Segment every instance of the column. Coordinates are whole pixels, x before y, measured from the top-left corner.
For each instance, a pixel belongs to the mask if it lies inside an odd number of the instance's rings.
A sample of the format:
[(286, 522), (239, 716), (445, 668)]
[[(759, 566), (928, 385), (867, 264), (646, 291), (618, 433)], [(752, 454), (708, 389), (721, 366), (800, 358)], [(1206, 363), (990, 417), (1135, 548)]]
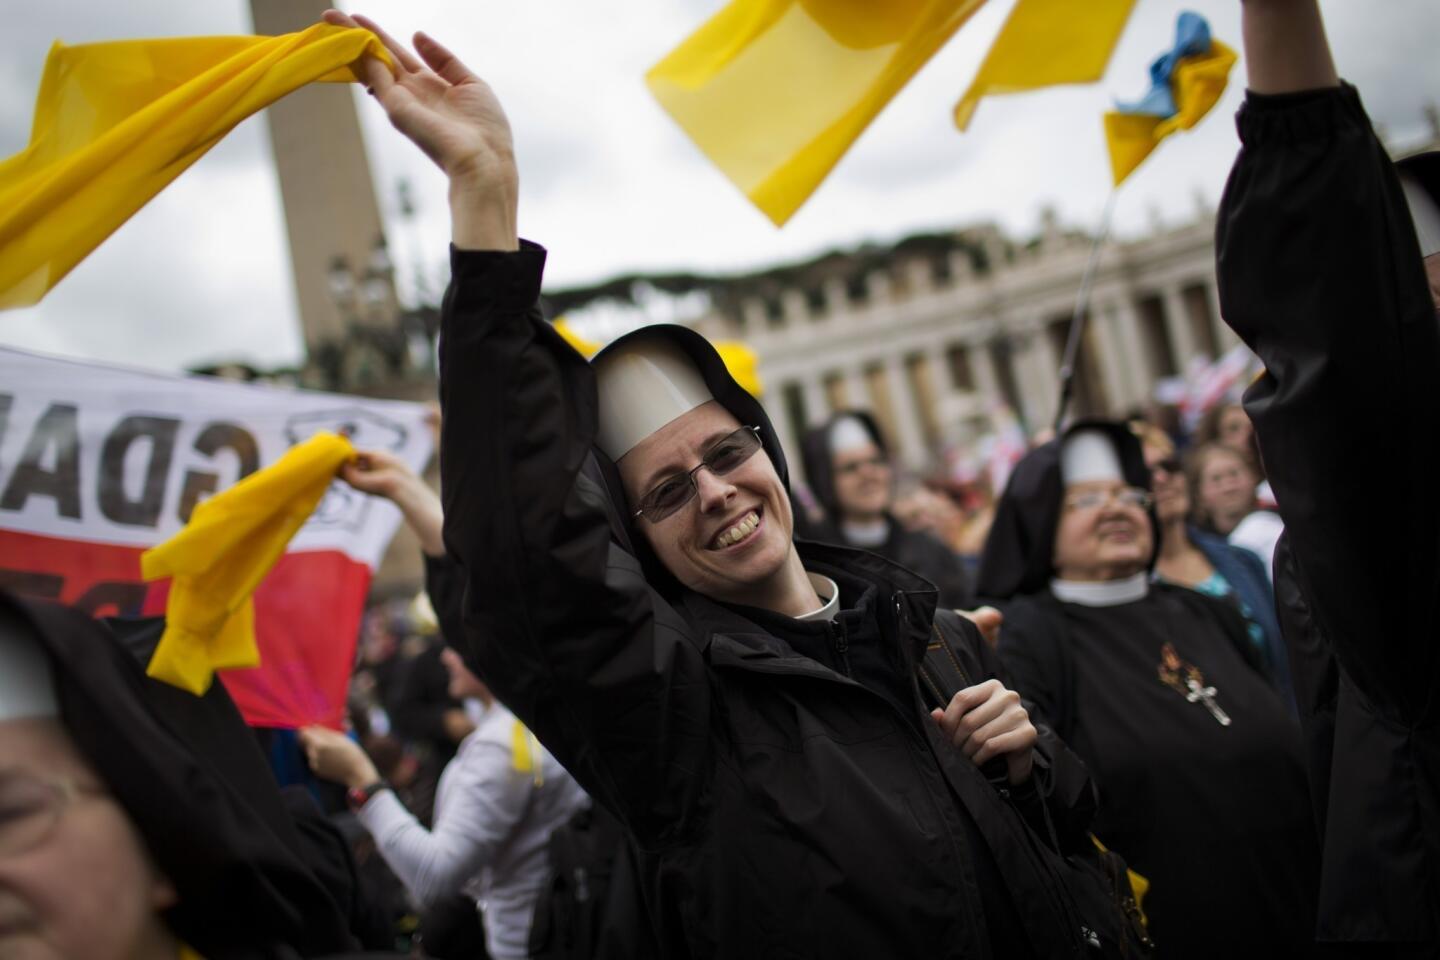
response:
[(965, 418), (972, 415), (979, 406), (978, 393), (958, 391), (951, 375), (947, 342), (932, 340), (924, 345), (923, 351), (927, 362), (935, 407), (935, 417), (939, 430), (942, 443), (954, 441)]
[(1059, 399), (1058, 377), (1062, 359), (1053, 346), (1047, 330), (1042, 324), (1033, 330), (1027, 352), (1034, 375), (1035, 402), (1039, 405), (1038, 418), (1031, 417), (1032, 427), (1048, 426), (1052, 423)]
[(815, 374), (808, 374), (801, 380), (808, 428), (824, 422), (830, 414), (829, 404), (821, 377)]
[(1131, 390), (1132, 402), (1144, 404), (1150, 399), (1156, 377), (1143, 348), (1136, 309), (1128, 293), (1122, 292), (1112, 305), (1114, 324)]
[(1197, 352), (1190, 327), (1183, 296), (1179, 288), (1175, 286), (1167, 286), (1162, 292), (1164, 321), (1176, 353), (1175, 359), (1176, 365), (1182, 377), (1188, 375), (1191, 363)]
[(1054, 411), (1044, 382), (1048, 376), (1054, 376), (1053, 371), (1048, 374), (1041, 369), (1043, 363), (1038, 357), (1036, 341), (1044, 335), (1038, 332), (1017, 334), (1012, 341), (1014, 347), (1010, 354), (1010, 366), (1017, 385), (1020, 403), (1022, 410), (1016, 412), (1022, 416), (1032, 431), (1049, 425), (1053, 417)]
[(785, 384), (773, 378), (767, 377), (763, 382), (770, 386), (762, 403), (778, 438), (786, 459), (792, 479), (797, 478), (804, 482), (804, 470), (799, 439), (794, 436), (784, 402)]
[(1125, 366), (1116, 333), (1112, 309), (1092, 303), (1091, 314), (1087, 321), (1090, 328), (1087, 333), (1084, 349), (1094, 351), (1097, 355), (1098, 364), (1090, 369), (1098, 369), (1104, 380), (1104, 394), (1109, 398), (1113, 412), (1113, 408), (1126, 409), (1135, 403), (1130, 382), (1126, 376)]
[(1005, 401), (988, 340), (975, 340), (966, 343), (967, 354), (977, 390), (986, 408), (987, 415), (997, 406)]
[(926, 356), (935, 400), (939, 412), (943, 413), (946, 403), (957, 393), (952, 376), (946, 344), (935, 339), (924, 345), (923, 352)]
[(1223, 354), (1242, 342), (1235, 332), (1223, 321), (1218, 294), (1218, 287), (1215, 279), (1212, 275), (1204, 283), (1204, 288), (1210, 312), (1210, 319), (1216, 334), (1216, 340)]
[(885, 358), (884, 371), (898, 436), (894, 439), (900, 448), (897, 452), (904, 463), (913, 469), (921, 468), (929, 462), (934, 452), (927, 448), (920, 425), (920, 417), (908, 379), (908, 374), (902, 357), (892, 354)]
[(845, 369), (844, 376), (845, 388), (849, 406), (853, 409), (860, 409), (869, 410), (873, 408), (874, 402), (869, 393), (868, 386), (863, 368), (859, 366), (850, 366)]

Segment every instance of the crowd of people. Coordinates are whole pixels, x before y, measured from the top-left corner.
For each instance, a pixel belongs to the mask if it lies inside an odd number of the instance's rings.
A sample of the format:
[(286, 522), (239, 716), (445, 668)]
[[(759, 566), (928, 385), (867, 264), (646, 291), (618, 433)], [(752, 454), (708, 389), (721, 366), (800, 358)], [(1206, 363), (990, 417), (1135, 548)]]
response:
[[(250, 731), (219, 684), (199, 698), (144, 676), (161, 620), (92, 620), (73, 610), (0, 595), (0, 958), (276, 958), (413, 954), (443, 957), (943, 957), (1440, 956), (1439, 506), (1428, 487), (1440, 402), (1440, 153), (1394, 165), (1374, 135), (1356, 92), (1336, 77), (1315, 0), (1245, 0), (1243, 29), (1250, 88), (1238, 120), (1242, 147), (1218, 215), (1218, 265), (1223, 316), (1266, 365), (1241, 404), (1218, 405), (1188, 438), (1145, 421), (1082, 420), (1031, 446), (992, 503), (953, 503), (938, 485), (904, 489), (873, 416), (844, 410), (784, 451), (762, 404), (737, 383), (710, 342), (684, 326), (645, 326), (584, 360), (537, 309), (546, 251), (517, 234), (515, 155), (503, 109), (487, 85), (424, 33), (406, 48), (368, 20), (330, 11), (328, 22), (374, 30), (394, 59), (358, 65), (390, 120), (450, 179), (453, 277), (441, 317), (439, 495), (392, 455), (362, 450), (340, 479), (397, 505), (425, 552), (425, 593), (371, 612), (359, 645), (348, 730)], [(1394, 470), (1384, 497), (1367, 480), (1378, 457)], [(787, 453), (801, 456), (808, 493), (791, 477)]]

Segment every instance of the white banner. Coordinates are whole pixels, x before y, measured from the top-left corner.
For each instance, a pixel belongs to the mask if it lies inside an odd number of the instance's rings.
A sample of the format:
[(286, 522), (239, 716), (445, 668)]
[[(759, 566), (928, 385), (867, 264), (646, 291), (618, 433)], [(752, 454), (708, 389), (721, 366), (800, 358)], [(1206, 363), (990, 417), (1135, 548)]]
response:
[[(367, 399), (201, 377), (169, 375), (56, 358), (0, 347), (0, 529), (95, 543), (149, 547), (178, 532), (198, 501), (277, 459), (287, 448), (322, 430), (347, 431), (357, 448), (391, 450), (419, 473), (431, 456), (433, 440), (422, 404)], [(388, 501), (362, 495), (337, 480), (290, 546), (290, 552), (338, 550), (374, 569), (399, 524), (400, 512)]]

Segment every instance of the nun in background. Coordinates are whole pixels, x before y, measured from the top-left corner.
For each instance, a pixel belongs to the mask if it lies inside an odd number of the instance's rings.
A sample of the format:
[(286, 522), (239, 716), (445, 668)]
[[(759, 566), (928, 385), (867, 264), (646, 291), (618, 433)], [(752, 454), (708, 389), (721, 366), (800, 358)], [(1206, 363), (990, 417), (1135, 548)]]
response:
[(1216, 946), (1241, 944), (1300, 949), (1312, 941), (1318, 845), (1311, 822), (1298, 726), (1261, 670), (1242, 618), (1233, 606), (1186, 588), (1151, 582), (1149, 570), (1159, 547), (1149, 476), (1138, 441), (1122, 423), (1081, 423), (1020, 461), (1001, 500), (983, 556), (978, 586), (982, 599), (1000, 604), (1006, 617), (998, 651), (1017, 689), (1089, 765), (1102, 795), (1093, 832), (1153, 883), (1144, 907), (1161, 957), (1188, 956)]
[(949, 547), (927, 531), (907, 529), (893, 514), (894, 472), (882, 434), (872, 415), (863, 411), (841, 411), (825, 424), (809, 431), (802, 440), (803, 463), (811, 491), (824, 510), (831, 529), (824, 531), (807, 531), (806, 539), (826, 540), (874, 552), (922, 576), (937, 586), (940, 607), (965, 610), (973, 606), (973, 594), (961, 560)]

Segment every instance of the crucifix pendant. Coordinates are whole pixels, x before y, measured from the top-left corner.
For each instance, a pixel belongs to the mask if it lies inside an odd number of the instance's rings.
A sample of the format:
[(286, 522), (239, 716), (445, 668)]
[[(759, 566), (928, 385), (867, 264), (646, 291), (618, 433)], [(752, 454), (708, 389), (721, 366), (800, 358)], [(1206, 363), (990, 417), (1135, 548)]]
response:
[(1229, 726), (1232, 722), (1230, 716), (1213, 700), (1217, 689), (1212, 686), (1203, 686), (1195, 677), (1190, 677), (1185, 681), (1189, 691), (1186, 695), (1186, 700), (1191, 703), (1202, 703), (1221, 726)]

